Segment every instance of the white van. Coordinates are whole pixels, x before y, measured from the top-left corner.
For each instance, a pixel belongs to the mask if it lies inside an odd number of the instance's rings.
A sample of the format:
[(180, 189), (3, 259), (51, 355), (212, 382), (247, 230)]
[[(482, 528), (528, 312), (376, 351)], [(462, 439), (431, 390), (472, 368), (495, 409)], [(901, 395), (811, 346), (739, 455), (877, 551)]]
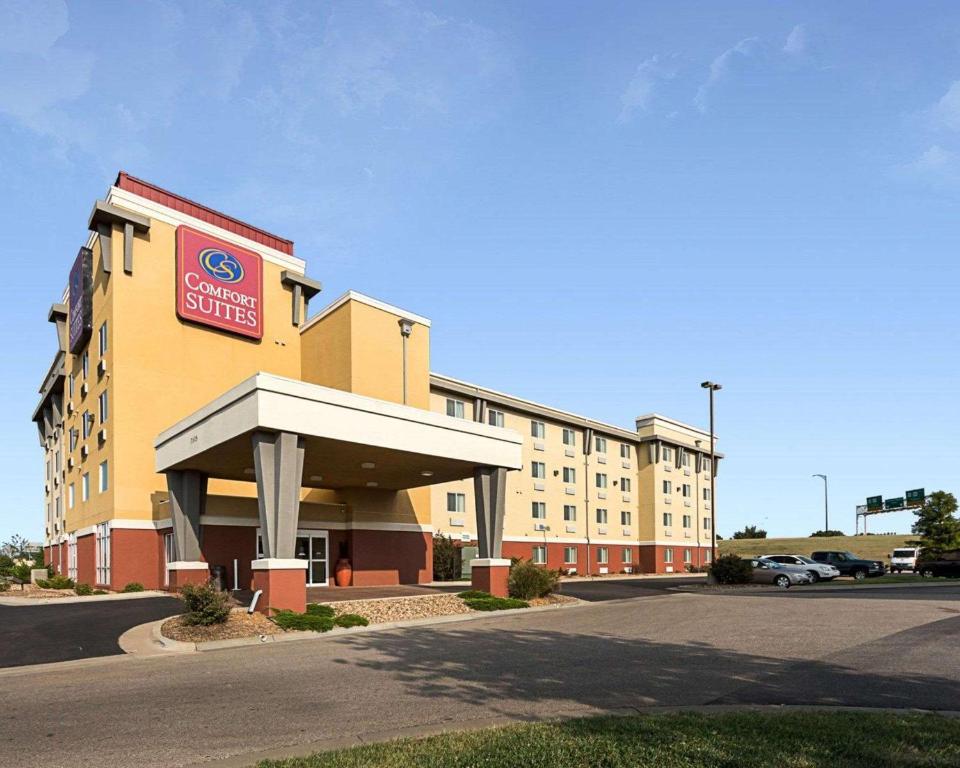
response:
[(920, 552), (919, 548), (898, 548), (893, 551), (891, 555), (891, 564), (890, 568), (891, 572), (900, 573), (904, 571), (914, 571), (917, 558)]

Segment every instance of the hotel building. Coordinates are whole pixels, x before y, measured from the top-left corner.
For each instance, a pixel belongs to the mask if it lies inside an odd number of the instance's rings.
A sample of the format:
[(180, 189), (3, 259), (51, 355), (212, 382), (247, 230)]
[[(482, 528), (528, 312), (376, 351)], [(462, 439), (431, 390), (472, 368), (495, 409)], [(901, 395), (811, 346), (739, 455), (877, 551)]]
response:
[(707, 563), (712, 521), (710, 438), (704, 431), (655, 414), (640, 417), (630, 431), (430, 372), (430, 320), (352, 291), (308, 318), (308, 303), (321, 291), (288, 241), (122, 172), (103, 200), (96, 200), (88, 221), (89, 236), (72, 264), (67, 289), (47, 317), (56, 326), (58, 345), (34, 414), (45, 459), (45, 551), (56, 570), (88, 584), (117, 589), (134, 580), (155, 589), (205, 580), (214, 566), (224, 567), (228, 585), (263, 590), (263, 606), (303, 608), (306, 587), (332, 584), (335, 563), (348, 564), (353, 586), (432, 581), (432, 536), (441, 533), (477, 550), (472, 569), (474, 585), (502, 594), (510, 557), (522, 557), (577, 573), (672, 572)]

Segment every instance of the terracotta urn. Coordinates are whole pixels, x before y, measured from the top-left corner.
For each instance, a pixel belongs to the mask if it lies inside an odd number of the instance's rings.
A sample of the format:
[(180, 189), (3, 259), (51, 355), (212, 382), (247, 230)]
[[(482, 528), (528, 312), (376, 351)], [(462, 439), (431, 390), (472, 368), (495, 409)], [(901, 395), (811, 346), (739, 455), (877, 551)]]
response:
[(346, 556), (341, 556), (335, 564), (335, 582), (338, 587), (346, 587), (351, 585), (352, 577), (352, 568), (351, 561)]

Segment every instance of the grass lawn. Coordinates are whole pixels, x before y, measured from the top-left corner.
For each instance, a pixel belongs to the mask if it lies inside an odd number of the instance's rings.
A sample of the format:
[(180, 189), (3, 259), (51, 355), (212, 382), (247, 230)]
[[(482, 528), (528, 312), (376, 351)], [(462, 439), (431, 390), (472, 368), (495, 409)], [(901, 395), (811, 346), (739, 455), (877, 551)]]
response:
[(371, 766), (382, 768), (674, 768), (765, 768), (778, 765), (787, 768), (898, 768), (960, 765), (960, 720), (931, 715), (832, 712), (792, 713), (674, 714), (589, 718), (553, 723), (514, 726), (364, 746), (294, 759), (261, 762), (258, 768), (355, 768)]
[(796, 554), (808, 556), (814, 551), (822, 550), (841, 551), (849, 551), (865, 559), (889, 562), (890, 553), (895, 549), (906, 546), (906, 542), (916, 537), (907, 533), (907, 535), (873, 535), (865, 536), (781, 538), (724, 540), (718, 542), (718, 547), (721, 554), (733, 553), (744, 557), (762, 554)]

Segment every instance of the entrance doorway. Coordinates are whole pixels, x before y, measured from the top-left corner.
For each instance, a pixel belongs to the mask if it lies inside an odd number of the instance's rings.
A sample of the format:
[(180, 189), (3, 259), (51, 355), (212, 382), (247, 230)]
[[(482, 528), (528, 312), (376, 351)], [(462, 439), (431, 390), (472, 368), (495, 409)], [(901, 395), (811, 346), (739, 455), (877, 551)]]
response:
[[(296, 559), (304, 560), (308, 562), (306, 577), (306, 586), (328, 586), (328, 537), (326, 531), (298, 530), (295, 543), (294, 554)], [(257, 537), (257, 559), (263, 558), (262, 537), (258, 528)]]

